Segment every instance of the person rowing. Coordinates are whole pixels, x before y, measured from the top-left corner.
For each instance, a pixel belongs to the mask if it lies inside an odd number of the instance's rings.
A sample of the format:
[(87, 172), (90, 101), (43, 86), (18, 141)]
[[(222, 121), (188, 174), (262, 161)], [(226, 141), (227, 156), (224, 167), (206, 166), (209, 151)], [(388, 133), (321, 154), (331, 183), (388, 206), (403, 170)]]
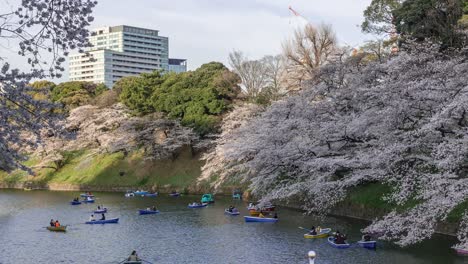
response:
[(152, 206), (151, 210), (153, 211), (157, 211), (157, 207), (156, 206)]
[(89, 219), (89, 221), (96, 221), (94, 214), (92, 214)]
[(100, 221), (101, 220), (106, 220), (105, 214), (103, 213), (102, 213)]
[(50, 225), (51, 227), (55, 227), (55, 222), (52, 218), (50, 221)]
[(138, 256), (135, 250), (133, 250), (131, 254), (127, 259), (127, 261), (141, 261), (141, 260)]
[(60, 227), (60, 223), (57, 219), (55, 222), (55, 227)]
[(310, 235), (317, 235), (317, 232), (315, 226), (312, 226), (309, 232)]

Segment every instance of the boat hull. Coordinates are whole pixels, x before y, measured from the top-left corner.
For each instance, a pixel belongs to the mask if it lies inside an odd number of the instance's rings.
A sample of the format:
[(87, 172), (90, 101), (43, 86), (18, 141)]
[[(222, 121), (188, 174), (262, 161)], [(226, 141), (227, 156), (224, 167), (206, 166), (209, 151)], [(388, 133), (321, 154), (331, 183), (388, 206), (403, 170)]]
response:
[(240, 213), (239, 211), (235, 211), (229, 212), (229, 210), (227, 209), (225, 209), (225, 214), (231, 215), (234, 216), (241, 214)]
[(170, 193), (169, 196), (173, 197), (177, 197), (180, 196), (180, 193)]
[(315, 239), (322, 238), (326, 238), (331, 231), (331, 229), (329, 228), (325, 228), (323, 229), (318, 233), (316, 234), (318, 235), (313, 235), (306, 233), (308, 234), (304, 234), (304, 238), (309, 239)]
[(140, 191), (138, 192), (134, 192), (135, 195), (145, 195), (149, 193), (150, 192), (144, 191)]
[(86, 203), (93, 203), (96, 201), (93, 199), (89, 200), (84, 200), (81, 202)]
[(85, 194), (80, 194), (80, 197), (85, 197), (85, 198), (89, 197), (93, 198), (94, 196), (95, 195)]
[(361, 247), (369, 249), (375, 249), (377, 244), (377, 242), (375, 241), (358, 241), (358, 243)]
[(347, 243), (343, 244), (337, 244), (334, 242), (334, 238), (329, 236), (327, 240), (330, 245), (336, 248), (341, 249), (345, 249), (350, 247), (350, 244)]
[(468, 255), (468, 249), (456, 248), (454, 248), (458, 255)]
[(79, 205), (82, 203), (79, 201), (71, 201), (70, 204), (73, 205)]
[(105, 224), (114, 223), (118, 223), (119, 219), (120, 218), (112, 218), (114, 219), (99, 220), (93, 221), (88, 221), (84, 223), (86, 224)]
[(48, 225), (47, 230), (54, 232), (66, 232), (66, 230), (67, 226), (53, 227), (49, 226)]
[(98, 214), (107, 213), (107, 208), (103, 208), (105, 209), (97, 210), (96, 210), (92, 212)]
[(258, 217), (244, 216), (245, 222), (278, 222), (278, 219), (276, 218), (266, 218)]
[(153, 214), (157, 214), (161, 211), (157, 210), (155, 211), (151, 210), (139, 210), (139, 215), (146, 215)]
[(147, 197), (157, 197), (158, 194), (156, 193), (147, 193), (149, 194), (145, 194), (142, 196)]
[(200, 205), (188, 205), (188, 208), (202, 208), (207, 206), (207, 204), (204, 204)]

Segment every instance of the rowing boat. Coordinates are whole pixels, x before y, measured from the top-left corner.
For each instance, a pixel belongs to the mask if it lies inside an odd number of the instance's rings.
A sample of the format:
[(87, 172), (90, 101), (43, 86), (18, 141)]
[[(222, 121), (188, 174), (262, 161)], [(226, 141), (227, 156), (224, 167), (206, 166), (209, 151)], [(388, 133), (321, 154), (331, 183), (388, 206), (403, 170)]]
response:
[(118, 223), (119, 219), (120, 218), (115, 218), (111, 219), (102, 220), (88, 221), (84, 223), (86, 224), (101, 224), (114, 223)]
[(278, 220), (278, 218), (274, 218), (258, 217), (244, 216), (245, 222), (277, 222)]
[(458, 247), (454, 247), (454, 248), (457, 253), (457, 254), (462, 255), (468, 255), (468, 249), (466, 249)]
[(230, 211), (227, 209), (225, 209), (225, 214), (231, 215), (236, 216), (234, 215), (239, 215), (240, 213), (237, 209), (235, 210)]
[(134, 194), (137, 195), (145, 195), (149, 193), (148, 191), (135, 191)]
[(156, 214), (160, 212), (159, 210), (139, 210), (139, 215), (145, 215), (152, 214)]
[(361, 247), (369, 249), (375, 249), (376, 247), (376, 243), (378, 242), (374, 241), (364, 241), (360, 240), (362, 241), (358, 241), (358, 243)]
[(200, 204), (194, 205), (190, 204), (189, 203), (188, 208), (202, 208), (207, 206), (207, 204), (203, 203), (205, 204)]
[(67, 226), (63, 225), (65, 226), (54, 227), (50, 226), (47, 227), (47, 230), (55, 232), (66, 232), (66, 230)]
[(331, 232), (331, 228), (323, 228), (315, 235), (309, 234), (311, 233), (304, 234), (304, 238), (308, 239), (312, 239), (323, 238), (327, 237), (330, 232)]
[(330, 245), (336, 248), (343, 249), (351, 247), (349, 246), (351, 245), (346, 242), (345, 244), (339, 244), (335, 243), (335, 241), (334, 237), (328, 237), (328, 239), (327, 240)]
[(101, 209), (93, 211), (94, 213), (98, 214), (107, 213), (107, 208), (102, 208), (104, 209)]

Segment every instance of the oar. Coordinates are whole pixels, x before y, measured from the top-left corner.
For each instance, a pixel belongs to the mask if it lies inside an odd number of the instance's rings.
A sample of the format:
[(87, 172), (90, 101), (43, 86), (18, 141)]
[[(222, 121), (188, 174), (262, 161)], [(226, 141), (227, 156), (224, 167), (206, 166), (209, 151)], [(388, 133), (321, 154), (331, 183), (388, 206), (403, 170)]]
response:
[(310, 231), (312, 230), (302, 227), (297, 227), (300, 229), (307, 230), (305, 231)]

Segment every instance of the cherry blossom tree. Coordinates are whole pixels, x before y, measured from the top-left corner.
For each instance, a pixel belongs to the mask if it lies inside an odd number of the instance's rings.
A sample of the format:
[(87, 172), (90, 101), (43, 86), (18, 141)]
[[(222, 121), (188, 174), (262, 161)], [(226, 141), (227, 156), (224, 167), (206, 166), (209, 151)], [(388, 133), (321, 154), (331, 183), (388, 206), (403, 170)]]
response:
[[(358, 185), (378, 182), (392, 187), (392, 192), (384, 198), (389, 204), (399, 205), (407, 210), (395, 210), (380, 219), (376, 219), (365, 231), (381, 235), (381, 239), (391, 240), (402, 246), (413, 244), (430, 237), (435, 231), (437, 223), (442, 222), (453, 209), (468, 199), (468, 180), (466, 176), (468, 156), (468, 49), (440, 53), (440, 46), (429, 44), (412, 44), (397, 55), (382, 63), (376, 61), (364, 64), (344, 54), (333, 56), (333, 61), (321, 67), (319, 73), (320, 82), (297, 95), (286, 98), (273, 104), (259, 116), (229, 134), (228, 140), (219, 146), (218, 153), (222, 153), (225, 168), (229, 168), (229, 174), (249, 183), (253, 194), (265, 201), (301, 201), (306, 211), (324, 214), (345, 198), (349, 190)], [(466, 214), (459, 231), (461, 243), (466, 243), (467, 223)], [(211, 165), (208, 161), (204, 169), (209, 171)], [(221, 171), (218, 163), (216, 171)]]
[[(25, 64), (29, 65), (25, 71), (12, 67), (11, 58), (1, 53), (0, 62), (0, 169), (8, 171), (21, 166), (19, 162), (22, 156), (18, 153), (18, 147), (27, 144), (35, 144), (41, 137), (40, 131), (49, 131), (46, 135), (53, 134), (52, 130), (56, 127), (49, 110), (52, 106), (48, 102), (34, 100), (30, 94), (31, 88), (27, 85), (34, 79), (60, 77), (63, 70), (62, 64), (71, 49), (81, 50), (89, 45), (87, 38), (89, 34), (87, 27), (92, 20), (91, 11), (98, 2), (87, 0), (59, 1), (53, 0), (22, 0), (19, 7), (0, 15), (0, 41), (3, 47), (9, 46), (9, 48), (17, 51), (19, 57), (24, 58)], [(26, 140), (20, 137), (20, 131), (28, 131), (36, 134), (35, 140)]]

